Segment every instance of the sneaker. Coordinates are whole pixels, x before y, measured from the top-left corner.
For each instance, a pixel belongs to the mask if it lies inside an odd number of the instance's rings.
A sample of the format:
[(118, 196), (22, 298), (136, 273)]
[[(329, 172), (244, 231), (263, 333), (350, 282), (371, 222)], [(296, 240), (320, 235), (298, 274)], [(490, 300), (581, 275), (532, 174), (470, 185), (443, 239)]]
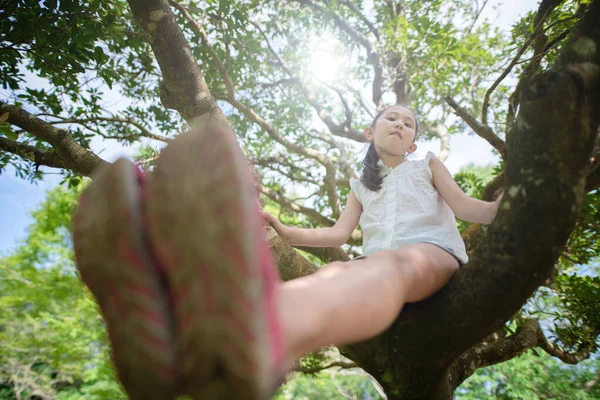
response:
[(175, 353), (174, 326), (166, 284), (155, 264), (145, 235), (141, 197), (145, 181), (141, 172), (129, 160), (121, 159), (114, 163), (102, 168), (95, 175), (92, 182), (82, 195), (73, 220), (73, 239), (76, 263), (81, 277), (96, 298), (105, 321), (112, 348), (113, 359), (119, 378), (131, 399), (173, 399), (176, 394), (177, 374)]
[(209, 125), (179, 135), (162, 152), (146, 188), (148, 232), (160, 266), (168, 277), (175, 320), (177, 356), (182, 381), (182, 392), (196, 399), (258, 400), (268, 398), (282, 378), (283, 350), (275, 303), (275, 292), (279, 278), (265, 239), (264, 223), (259, 214), (252, 175), (232, 131), (227, 127)]

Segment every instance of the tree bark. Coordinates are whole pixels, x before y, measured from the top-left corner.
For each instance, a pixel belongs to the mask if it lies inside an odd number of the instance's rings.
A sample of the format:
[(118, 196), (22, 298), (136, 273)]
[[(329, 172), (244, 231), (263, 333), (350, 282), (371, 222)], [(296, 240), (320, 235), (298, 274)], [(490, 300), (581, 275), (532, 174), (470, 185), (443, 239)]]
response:
[(190, 125), (194, 120), (207, 114), (212, 117), (225, 121), (225, 117), (213, 98), (189, 46), (177, 22), (168, 2), (164, 0), (128, 0), (129, 4), (135, 17), (141, 25), (153, 50), (161, 70), (163, 79), (160, 90), (163, 105), (179, 112)]

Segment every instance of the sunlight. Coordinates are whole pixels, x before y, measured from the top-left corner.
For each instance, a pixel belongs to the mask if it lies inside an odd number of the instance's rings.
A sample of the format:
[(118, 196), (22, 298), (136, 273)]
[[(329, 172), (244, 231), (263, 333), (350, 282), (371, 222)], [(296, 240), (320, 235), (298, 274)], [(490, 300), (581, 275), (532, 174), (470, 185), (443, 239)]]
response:
[(341, 72), (341, 63), (336, 50), (337, 47), (331, 39), (323, 39), (315, 36), (311, 41), (311, 47), (314, 49), (308, 66), (308, 72), (318, 79), (326, 83), (330, 83), (335, 80)]

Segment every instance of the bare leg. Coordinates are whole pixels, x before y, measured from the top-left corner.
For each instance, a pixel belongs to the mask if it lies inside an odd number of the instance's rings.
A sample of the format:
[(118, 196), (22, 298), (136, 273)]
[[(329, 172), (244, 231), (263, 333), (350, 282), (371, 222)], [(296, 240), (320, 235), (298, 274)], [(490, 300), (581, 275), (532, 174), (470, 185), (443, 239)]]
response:
[(443, 287), (459, 267), (457, 260), (447, 252), (434, 245), (422, 243), (407, 246), (391, 251), (380, 252), (363, 259), (350, 262), (334, 262), (324, 267), (315, 274), (283, 283), (279, 289), (279, 312), (288, 359), (292, 360), (326, 345), (343, 345), (368, 339), (386, 330), (396, 318), (405, 303), (423, 300)]

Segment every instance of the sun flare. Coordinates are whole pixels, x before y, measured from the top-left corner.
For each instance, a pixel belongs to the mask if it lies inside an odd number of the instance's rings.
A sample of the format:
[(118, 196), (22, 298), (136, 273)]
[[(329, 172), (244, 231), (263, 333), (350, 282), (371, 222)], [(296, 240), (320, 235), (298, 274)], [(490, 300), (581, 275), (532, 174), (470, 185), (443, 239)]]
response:
[(313, 50), (308, 67), (309, 73), (319, 80), (329, 83), (335, 80), (339, 75), (341, 71), (341, 64), (339, 56), (338, 57), (335, 44), (330, 40), (323, 40), (320, 38), (315, 38), (311, 41), (315, 44), (312, 46)]

